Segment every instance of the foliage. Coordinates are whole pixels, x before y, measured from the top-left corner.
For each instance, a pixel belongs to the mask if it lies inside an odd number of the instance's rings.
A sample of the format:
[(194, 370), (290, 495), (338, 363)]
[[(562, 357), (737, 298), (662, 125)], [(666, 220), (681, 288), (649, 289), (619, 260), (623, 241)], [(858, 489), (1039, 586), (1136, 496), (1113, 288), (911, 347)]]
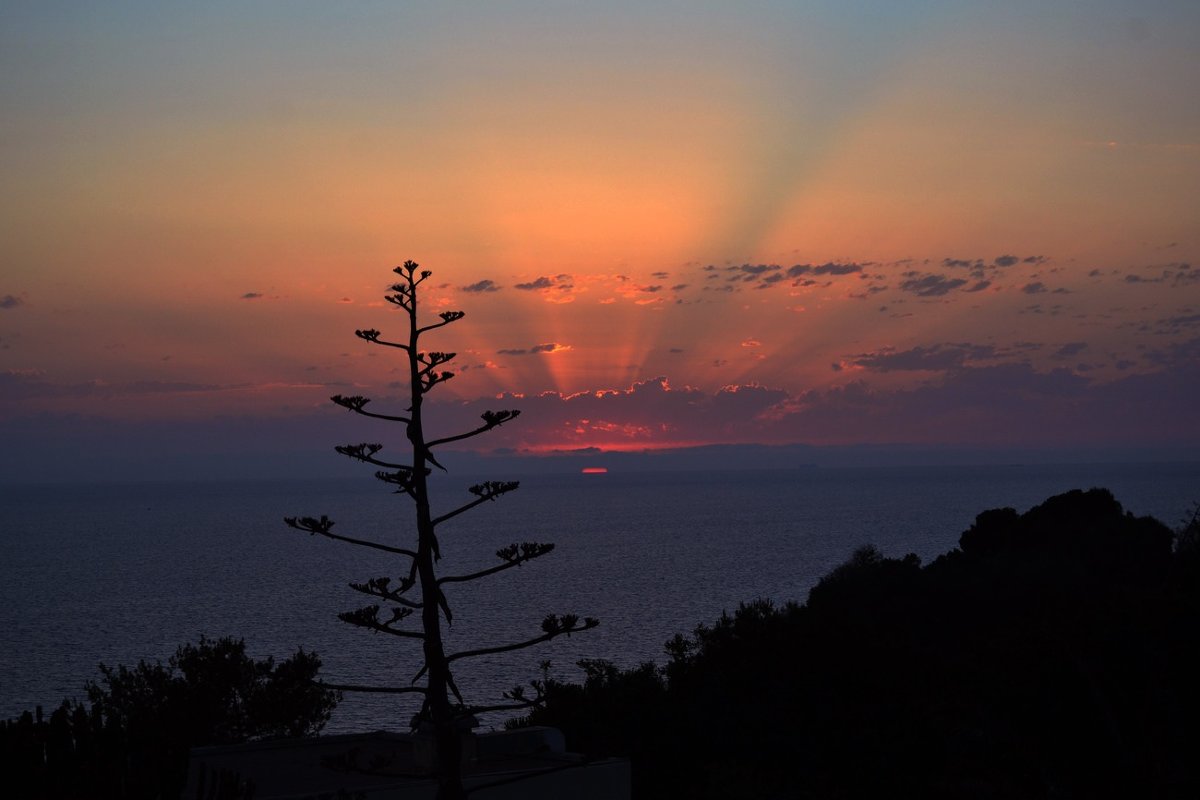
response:
[(546, 705), (524, 721), (562, 727), (573, 749), (632, 757), (636, 796), (743, 797), (856, 797), (860, 796), (1013, 797), (1200, 796), (1194, 721), (1200, 709), (1200, 609), (1195, 602), (1200, 570), (1160, 522), (1127, 514), (1106, 490), (1061, 494), (1022, 515), (1009, 509), (981, 513), (955, 550), (924, 567), (912, 556), (893, 560), (865, 547), (820, 581), (804, 606), (756, 601), (668, 643), (668, 663), (625, 670), (588, 661), (582, 685), (549, 682)]
[(202, 637), (198, 644), (181, 645), (167, 663), (140, 661), (134, 668), (100, 666), (102, 678), (86, 686), (90, 705), (66, 701), (46, 720), (29, 712), (0, 726), (0, 762), (6, 775), (22, 787), (21, 797), (176, 797), (184, 785), (189, 748), (276, 738), (315, 735), (328, 720), (337, 701), (337, 693), (315, 684), (320, 658), (301, 650), (282, 662), (253, 659), (246, 654), (244, 642), (230, 638), (211, 640)]
[[(349, 584), (354, 590), (391, 605), (387, 608), (377, 602), (338, 615), (347, 624), (421, 644), (423, 666), (402, 686), (336, 685), (342, 690), (420, 695), (423, 704), (413, 723), (416, 728), (431, 731), (435, 744), (440, 798), (465, 798), (461, 780), (461, 731), (471, 723), (477, 713), (505, 709), (526, 709), (541, 702), (542, 682), (532, 682), (533, 697), (521, 686), (506, 694), (504, 703), (489, 705), (468, 704), (453, 677), (452, 664), (462, 659), (521, 649), (597, 626), (597, 620), (572, 614), (548, 614), (542, 622), (541, 633), (522, 640), (456, 652), (446, 652), (442, 628), (453, 621), (453, 612), (444, 588), (453, 584), (484, 579), (550, 553), (554, 545), (536, 542), (508, 543), (494, 552), (501, 563), (463, 574), (439, 574), (438, 565), (443, 554), (437, 532), (439, 527), (462, 514), (519, 488), (514, 481), (486, 481), (468, 488), (474, 499), (438, 515), (433, 513), (428, 481), (433, 469), (444, 469), (434, 454), (439, 447), (479, 436), (517, 418), (519, 410), (484, 411), (478, 428), (437, 439), (427, 439), (423, 416), (424, 397), (455, 374), (442, 368), (456, 357), (455, 353), (421, 350), (422, 336), (464, 318), (462, 311), (441, 311), (438, 321), (423, 325), (418, 312), (419, 288), (433, 273), (410, 261), (392, 270), (401, 278), (384, 298), (403, 312), (406, 333), (388, 340), (375, 328), (356, 330), (355, 335), (366, 342), (400, 351), (408, 379), (409, 403), (403, 413), (381, 413), (368, 409), (369, 397), (333, 395), (332, 402), (356, 414), (403, 426), (408, 444), (402, 462), (387, 461), (379, 455), (385, 446), (376, 442), (337, 446), (337, 453), (378, 468), (375, 477), (412, 501), (417, 539), (410, 548), (333, 533), (334, 521), (325, 515), (284, 518), (288, 526), (316, 535), (397, 556), (401, 565), (390, 575)], [(410, 616), (419, 620), (419, 626), (406, 622)]]

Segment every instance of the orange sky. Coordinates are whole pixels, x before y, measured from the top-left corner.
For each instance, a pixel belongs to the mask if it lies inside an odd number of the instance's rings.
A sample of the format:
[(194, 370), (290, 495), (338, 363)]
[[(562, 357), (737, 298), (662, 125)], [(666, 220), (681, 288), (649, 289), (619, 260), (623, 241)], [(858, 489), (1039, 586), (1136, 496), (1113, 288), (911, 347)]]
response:
[[(856, 2), (789, 8), (636, 4), (566, 9), (530, 3), (447, 10), (437, 4), (327, 6), (303, 3), (164, 8), (148, 2), (89, 7), (10, 3), (0, 13), (0, 166), (5, 188), (0, 200), (0, 412), (17, 427), (23, 419), (177, 420), (200, 425), (231, 416), (268, 419), (322, 413), (332, 388), (391, 394), (395, 366), (351, 335), (354, 328), (396, 325), (380, 300), (391, 266), (411, 257), (436, 272), (430, 303), (469, 312), (437, 346), (462, 353), (445, 399), (466, 402), (501, 392), (566, 395), (612, 390), (630, 402), (582, 425), (573, 411), (500, 442), (506, 446), (661, 445), (700, 441), (983, 441), (987, 413), (961, 386), (1008, 369), (1015, 417), (1042, 431), (1073, 401), (1093, 410), (1074, 438), (1103, 437), (1154, 380), (1173, 398), (1194, 385), (1200, 344), (1200, 110), (1193, 100), (1200, 13), (1193, 3), (965, 4)], [(710, 407), (737, 386), (778, 393), (726, 431), (647, 417), (645, 387), (666, 385), (687, 408)], [(1164, 420), (1119, 431), (1119, 439), (1198, 440), (1196, 422)], [(958, 423), (910, 409), (906, 406), (957, 409)], [(855, 414), (841, 406), (855, 390), (870, 398)]]

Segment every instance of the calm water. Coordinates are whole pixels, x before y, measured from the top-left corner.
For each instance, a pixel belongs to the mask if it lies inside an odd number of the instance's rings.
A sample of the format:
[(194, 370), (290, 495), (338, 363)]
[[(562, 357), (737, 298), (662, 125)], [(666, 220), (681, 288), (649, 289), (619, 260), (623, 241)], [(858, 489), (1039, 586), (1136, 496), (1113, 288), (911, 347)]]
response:
[[(599, 616), (601, 628), (526, 651), (470, 661), (456, 673), (469, 701), (495, 702), (501, 691), (535, 676), (539, 660), (551, 659), (557, 676), (575, 678), (578, 658), (605, 657), (625, 666), (661, 658), (665, 640), (756, 597), (803, 600), (810, 586), (862, 544), (873, 543), (887, 555), (917, 554), (927, 560), (953, 547), (979, 511), (1005, 505), (1024, 511), (1052, 494), (1074, 488), (1109, 487), (1129, 511), (1153, 515), (1174, 526), (1200, 495), (1200, 464), (844, 469), (719, 473), (656, 473), (525, 477), (519, 491), (446, 524), (441, 535), (445, 573), (491, 567), (497, 547), (520, 541), (555, 541), (556, 552), (539, 561), (471, 585), (452, 586), (456, 621), (450, 644), (456, 649), (535, 636), (546, 612)], [(252, 655), (285, 657), (301, 646), (320, 653), (329, 680), (397, 685), (407, 683), (419, 665), (413, 643), (350, 628), (334, 615), (369, 603), (345, 584), (403, 571), (399, 561), (288, 529), (280, 520), (284, 515), (325, 513), (337, 521), (336, 532), (400, 543), (411, 540), (408, 502), (368, 478), (348, 482), (147, 484), (0, 488), (0, 718), (81, 694), (99, 662), (132, 665), (140, 658), (166, 659), (179, 644), (205, 636), (243, 636)], [(347, 695), (328, 730), (403, 728), (413, 710), (406, 700)], [(472, 479), (449, 476), (437, 483), (443, 511), (466, 494)]]

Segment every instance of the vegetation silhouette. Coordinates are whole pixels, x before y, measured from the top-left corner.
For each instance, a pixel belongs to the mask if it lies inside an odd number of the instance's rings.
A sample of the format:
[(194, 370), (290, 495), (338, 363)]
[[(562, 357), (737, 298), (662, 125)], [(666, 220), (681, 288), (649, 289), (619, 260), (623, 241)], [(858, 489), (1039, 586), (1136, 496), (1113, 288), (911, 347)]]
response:
[(0, 724), (0, 769), (7, 796), (30, 798), (171, 798), (180, 796), (187, 774), (189, 750), (194, 746), (232, 744), (255, 740), (315, 735), (326, 724), (337, 702), (337, 693), (314, 683), (321, 663), (317, 655), (301, 650), (282, 662), (250, 659), (241, 640), (201, 638), (198, 644), (181, 645), (166, 664), (140, 661), (135, 668), (100, 666), (102, 678), (86, 686), (89, 703), (65, 701), (45, 719), (41, 708)]
[(910, 796), (991, 798), (1200, 797), (1197, 723), (1200, 700), (1200, 519), (1195, 512), (1176, 535), (1156, 519), (1133, 517), (1104, 489), (1058, 495), (1021, 515), (1009, 508), (982, 512), (954, 550), (923, 567), (915, 556), (888, 558), (865, 546), (811, 589), (806, 605), (754, 602), (667, 643), (667, 663), (622, 670), (604, 661), (582, 661), (583, 683), (546, 682), (546, 704), (516, 724), (548, 724), (564, 729), (570, 746), (593, 754), (631, 756), (635, 796), (721, 798)]
[[(462, 784), (463, 739), (478, 712), (530, 709), (542, 700), (542, 682), (531, 681), (532, 696), (519, 686), (504, 695), (505, 702), (489, 705), (468, 705), (454, 680), (451, 667), (459, 660), (521, 649), (595, 627), (599, 621), (570, 614), (550, 614), (543, 619), (540, 634), (522, 640), (458, 652), (446, 652), (442, 624), (451, 625), (454, 615), (444, 590), (447, 585), (483, 579), (541, 557), (553, 551), (553, 544), (534, 542), (511, 543), (494, 552), (501, 563), (465, 574), (439, 575), (436, 566), (442, 555), (437, 529), (457, 516), (519, 488), (516, 481), (485, 481), (468, 489), (475, 499), (435, 516), (427, 481), (434, 468), (444, 469), (434, 455), (435, 448), (481, 435), (518, 417), (518, 410), (484, 411), (479, 427), (454, 435), (427, 440), (424, 424), (423, 400), (431, 390), (455, 376), (441, 368), (455, 358), (455, 353), (421, 350), (421, 338), (426, 334), (462, 319), (464, 311), (440, 311), (440, 321), (422, 325), (418, 314), (418, 288), (433, 274), (411, 260), (392, 270), (401, 277), (384, 299), (404, 311), (408, 329), (399, 341), (388, 340), (376, 329), (355, 330), (355, 336), (371, 344), (399, 350), (405, 358), (410, 402), (402, 414), (367, 411), (367, 397), (334, 395), (332, 402), (362, 416), (403, 425), (409, 442), (407, 463), (387, 461), (378, 456), (384, 445), (376, 443), (349, 444), (335, 448), (343, 455), (381, 469), (374, 476), (414, 502), (416, 547), (402, 547), (333, 533), (334, 521), (326, 517), (285, 517), (286, 524), (315, 535), (384, 552), (406, 561), (394, 583), (391, 574), (350, 585), (354, 590), (393, 605), (385, 612), (378, 603), (338, 615), (344, 622), (369, 630), (421, 643), (423, 664), (408, 686), (370, 686), (354, 684), (327, 685), (338, 690), (422, 695), (422, 706), (412, 726), (433, 736), (439, 800), (457, 800), (466, 796)], [(400, 623), (413, 614), (420, 617), (420, 628), (404, 628)]]

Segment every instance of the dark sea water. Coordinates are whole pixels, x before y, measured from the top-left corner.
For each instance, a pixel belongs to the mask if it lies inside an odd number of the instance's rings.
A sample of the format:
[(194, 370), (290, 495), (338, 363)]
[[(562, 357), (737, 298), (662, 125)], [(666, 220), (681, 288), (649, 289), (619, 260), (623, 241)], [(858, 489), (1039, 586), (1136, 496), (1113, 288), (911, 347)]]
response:
[[(537, 676), (537, 663), (550, 658), (555, 676), (576, 679), (575, 660), (604, 657), (624, 666), (663, 658), (663, 642), (756, 597), (803, 601), (812, 585), (862, 544), (873, 544), (889, 557), (913, 553), (927, 561), (952, 548), (979, 511), (1007, 505), (1023, 511), (1054, 494), (1074, 488), (1109, 487), (1128, 510), (1175, 525), (1200, 495), (1200, 464), (1109, 465), (872, 468), (527, 476), (519, 491), (455, 519), (441, 528), (444, 575), (498, 564), (493, 551), (513, 541), (551, 541), (558, 549), (546, 558), (479, 582), (451, 587), (450, 600), (456, 612), (452, 650), (536, 636), (544, 614), (572, 612), (601, 618), (601, 628), (529, 650), (465, 662), (456, 674), (469, 702), (496, 702), (502, 690)], [(355, 629), (337, 620), (336, 613), (369, 604), (346, 583), (404, 571), (402, 560), (294, 531), (282, 524), (283, 515), (330, 515), (339, 533), (406, 545), (412, 538), (411, 505), (369, 478), (340, 482), (166, 483), (0, 488), (0, 719), (82, 695), (85, 681), (98, 677), (97, 665), (164, 659), (184, 642), (227, 635), (243, 637), (251, 655), (285, 657), (301, 646), (321, 654), (327, 680), (403, 686), (419, 666), (413, 643)], [(328, 730), (403, 729), (413, 711), (410, 700), (347, 694)], [(434, 484), (442, 512), (469, 498), (470, 478), (451, 475)]]

